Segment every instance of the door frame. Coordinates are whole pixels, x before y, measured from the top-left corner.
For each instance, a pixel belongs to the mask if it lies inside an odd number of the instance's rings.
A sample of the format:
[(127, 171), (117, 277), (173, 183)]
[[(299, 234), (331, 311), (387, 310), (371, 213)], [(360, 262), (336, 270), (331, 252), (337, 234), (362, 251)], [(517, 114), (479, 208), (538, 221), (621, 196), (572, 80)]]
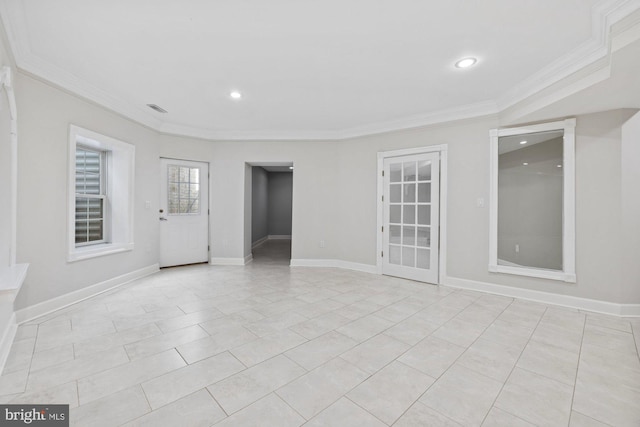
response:
[[(212, 221), (211, 209), (212, 197), (211, 174), (211, 162), (202, 160), (195, 160), (191, 159), (166, 156), (159, 156), (160, 170), (162, 166), (162, 160), (170, 160), (190, 162), (206, 164), (208, 174), (206, 178), (208, 187), (207, 214), (207, 264), (211, 264), (211, 256), (212, 237), (211, 233), (212, 229), (211, 219)], [(162, 196), (162, 183), (158, 182), (160, 186), (159, 191), (158, 208), (159, 210), (163, 201), (161, 200)], [(160, 246), (161, 244), (160, 240), (161, 236), (160, 229), (158, 228), (158, 250), (161, 250)], [(158, 251), (158, 263), (160, 260), (160, 254)], [(160, 179), (163, 179), (161, 170)], [(160, 227), (159, 223), (157, 227)]]
[(376, 237), (377, 243), (376, 266), (377, 273), (383, 275), (383, 261), (382, 257), (383, 245), (383, 237), (382, 228), (384, 224), (384, 205), (383, 201), (384, 187), (384, 180), (383, 176), (384, 166), (384, 160), (388, 158), (399, 157), (418, 154), (432, 153), (437, 152), (440, 156), (440, 202), (439, 219), (440, 229), (438, 247), (438, 253), (439, 257), (438, 266), (438, 280), (437, 285), (442, 284), (444, 279), (447, 275), (446, 269), (447, 251), (447, 158), (448, 144), (442, 144), (422, 147), (379, 152), (377, 154), (377, 228)]

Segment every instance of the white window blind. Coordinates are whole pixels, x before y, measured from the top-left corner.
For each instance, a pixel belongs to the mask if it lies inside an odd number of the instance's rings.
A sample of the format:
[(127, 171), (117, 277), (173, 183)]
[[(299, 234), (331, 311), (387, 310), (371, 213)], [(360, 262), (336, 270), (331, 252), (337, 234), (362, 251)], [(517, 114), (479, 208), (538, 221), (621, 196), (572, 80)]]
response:
[(93, 150), (77, 145), (75, 160), (75, 245), (80, 246), (105, 242), (105, 204), (106, 200), (105, 175), (105, 152)]

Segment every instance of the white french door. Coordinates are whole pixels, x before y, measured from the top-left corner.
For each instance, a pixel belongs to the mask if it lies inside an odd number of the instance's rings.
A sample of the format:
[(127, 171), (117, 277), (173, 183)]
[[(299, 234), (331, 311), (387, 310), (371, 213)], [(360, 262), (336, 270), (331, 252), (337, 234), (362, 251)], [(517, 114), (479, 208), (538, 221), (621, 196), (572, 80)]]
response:
[(209, 249), (209, 234), (208, 167), (207, 163), (161, 158), (161, 190), (159, 216), (160, 222), (160, 267), (164, 267), (207, 262)]
[(383, 165), (383, 239), (382, 270), (383, 274), (432, 283), (438, 283), (439, 245), (439, 152), (433, 152), (406, 156), (385, 158)]

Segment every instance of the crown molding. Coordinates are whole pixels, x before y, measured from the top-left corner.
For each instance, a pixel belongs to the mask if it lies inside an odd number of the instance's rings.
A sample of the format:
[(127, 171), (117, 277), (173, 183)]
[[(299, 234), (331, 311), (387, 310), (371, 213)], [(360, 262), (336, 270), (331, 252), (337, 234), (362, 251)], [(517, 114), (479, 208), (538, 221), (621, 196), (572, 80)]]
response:
[(640, 3), (636, 0), (605, 0), (596, 4), (592, 11), (592, 34), (590, 39), (571, 52), (559, 58), (526, 79), (508, 91), (496, 101), (500, 111), (505, 110), (531, 97), (552, 85), (590, 66), (603, 58), (607, 59), (605, 68), (610, 66), (612, 29), (613, 25), (640, 9)]
[[(125, 101), (34, 55), (30, 50), (23, 4), (20, 0), (0, 0), (0, 14), (17, 67), (28, 74), (43, 80), (163, 134), (215, 140), (341, 140), (414, 128), (496, 114), (505, 115), (505, 119), (515, 120), (528, 112), (535, 111), (609, 77), (612, 52), (640, 38), (640, 27), (636, 24), (640, 19), (640, 14), (616, 34), (612, 34), (612, 26), (640, 10), (640, 2), (636, 0), (604, 0), (596, 4), (592, 11), (592, 33), (590, 39), (571, 52), (558, 59), (524, 80), (497, 99), (418, 115), (335, 130), (265, 130), (243, 131), (206, 129), (167, 122), (142, 108)], [(542, 96), (552, 86), (556, 93)]]

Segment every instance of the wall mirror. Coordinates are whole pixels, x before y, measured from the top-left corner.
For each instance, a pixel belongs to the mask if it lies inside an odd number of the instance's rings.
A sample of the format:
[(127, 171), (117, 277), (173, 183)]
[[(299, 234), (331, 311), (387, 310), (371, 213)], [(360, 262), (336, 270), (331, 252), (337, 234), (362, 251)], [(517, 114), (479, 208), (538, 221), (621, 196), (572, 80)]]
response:
[(491, 168), (490, 249), (489, 271), (572, 282), (576, 281), (575, 264), (575, 118), (567, 120), (515, 128), (497, 129), (490, 130)]

